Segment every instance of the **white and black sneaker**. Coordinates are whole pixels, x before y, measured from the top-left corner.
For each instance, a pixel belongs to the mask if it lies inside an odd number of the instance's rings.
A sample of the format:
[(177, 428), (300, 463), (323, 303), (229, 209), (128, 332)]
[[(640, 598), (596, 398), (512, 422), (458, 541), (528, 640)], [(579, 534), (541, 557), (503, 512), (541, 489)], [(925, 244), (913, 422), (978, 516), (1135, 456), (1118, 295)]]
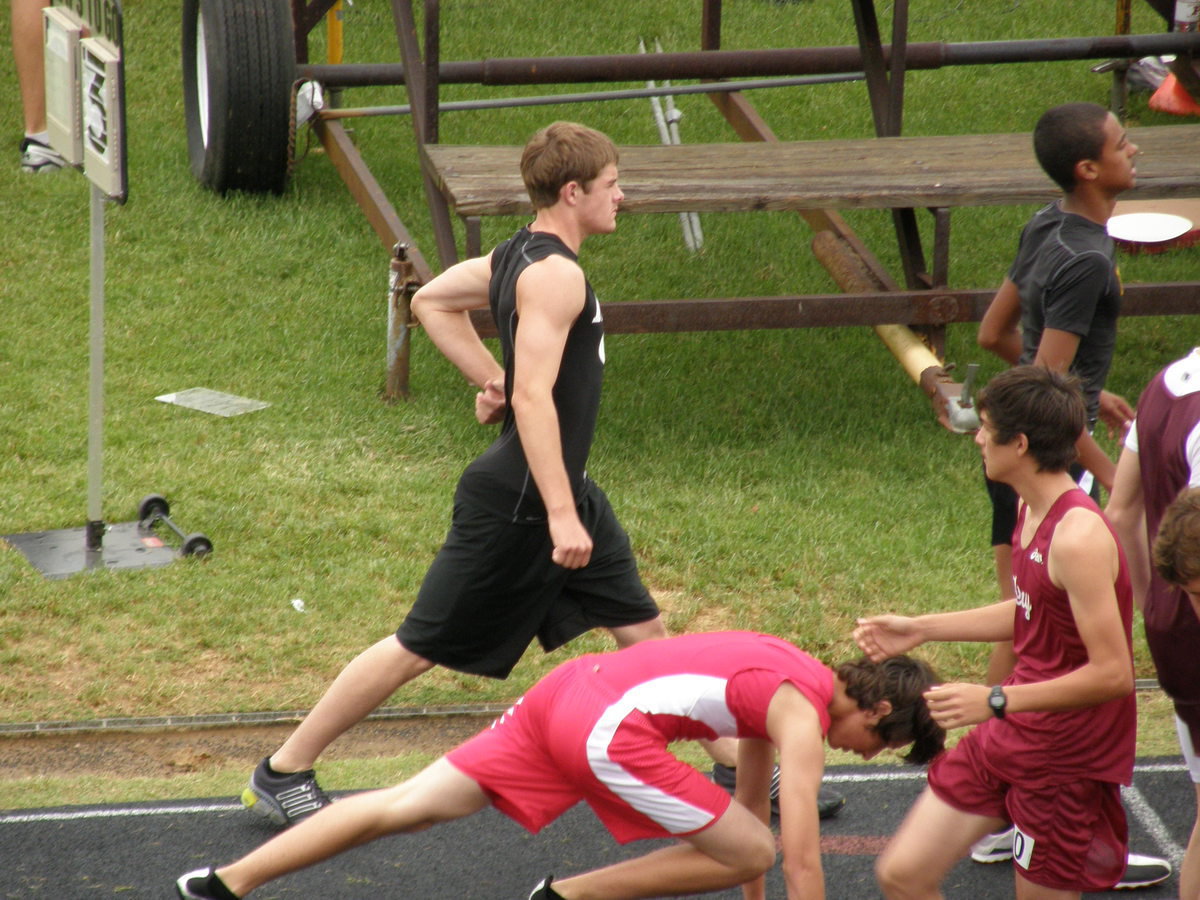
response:
[(30, 137), (25, 137), (20, 146), (22, 171), (31, 174), (42, 174), (56, 171), (67, 166), (66, 160), (58, 152), (38, 139)]
[(247, 809), (268, 819), (278, 825), (291, 826), (331, 803), (330, 799), (318, 785), (314, 770), (281, 775), (269, 769), (269, 757), (263, 759), (253, 773), (248, 785), (241, 795), (241, 801)]
[(1113, 888), (1117, 890), (1128, 890), (1144, 888), (1159, 884), (1169, 878), (1173, 871), (1170, 863), (1165, 859), (1134, 853), (1128, 853), (1126, 867), (1120, 881)]
[(176, 890), (180, 900), (239, 900), (219, 878), (211, 867), (188, 873), (180, 877), (176, 883)]
[(551, 886), (553, 879), (553, 875), (548, 875), (535, 887), (529, 896), (528, 900), (563, 900), (560, 894), (555, 891)]
[[(1120, 881), (1114, 886), (1114, 890), (1133, 890), (1160, 884), (1171, 876), (1173, 868), (1167, 859), (1129, 852), (1127, 856), (1126, 866)], [(971, 859), (980, 863), (992, 863), (1012, 860), (1014, 831), (1011, 827), (1003, 831), (987, 835), (971, 846)]]
[(972, 845), (970, 855), (972, 860), (978, 863), (988, 864), (1012, 860), (1013, 854), (1014, 831), (1011, 826), (1004, 830), (987, 835)]

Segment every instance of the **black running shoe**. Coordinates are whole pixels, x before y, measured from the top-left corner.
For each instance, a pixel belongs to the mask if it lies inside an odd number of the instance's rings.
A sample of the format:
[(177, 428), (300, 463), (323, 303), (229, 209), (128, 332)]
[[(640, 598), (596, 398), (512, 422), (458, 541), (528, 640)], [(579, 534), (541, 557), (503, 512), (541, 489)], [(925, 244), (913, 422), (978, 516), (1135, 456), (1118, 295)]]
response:
[(535, 887), (529, 896), (528, 900), (565, 900), (551, 886), (553, 879), (553, 875), (548, 875)]
[(209, 867), (188, 873), (180, 877), (176, 883), (176, 889), (178, 896), (182, 900), (239, 900), (216, 875), (213, 868)]
[(1135, 853), (1128, 853), (1126, 867), (1121, 879), (1115, 886), (1116, 890), (1138, 889), (1156, 885), (1168, 879), (1172, 873), (1172, 866), (1166, 859)]
[(845, 804), (846, 800), (842, 794), (823, 784), (820, 788), (817, 802), (819, 818), (825, 820), (836, 816)]
[[(845, 797), (827, 786), (822, 784), (819, 792), (817, 805), (819, 818), (823, 820), (836, 816), (845, 804)], [(736, 769), (717, 763), (713, 767), (711, 775), (713, 782), (732, 794), (736, 785)], [(779, 767), (775, 766), (773, 770), (770, 791), (772, 815), (777, 816), (779, 812), (779, 784), (780, 774)]]
[(249, 784), (241, 796), (241, 801), (247, 809), (279, 825), (291, 826), (332, 802), (318, 784), (313, 770), (283, 775), (275, 775), (268, 770), (268, 758), (264, 758), (252, 774)]

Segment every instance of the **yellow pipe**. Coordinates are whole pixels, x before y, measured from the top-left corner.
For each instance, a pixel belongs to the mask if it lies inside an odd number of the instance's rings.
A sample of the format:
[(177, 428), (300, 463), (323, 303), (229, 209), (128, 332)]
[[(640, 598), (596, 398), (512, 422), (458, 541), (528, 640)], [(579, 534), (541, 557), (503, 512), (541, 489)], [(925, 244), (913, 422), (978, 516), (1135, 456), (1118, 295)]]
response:
[(326, 17), (327, 37), (327, 58), (329, 64), (341, 64), (343, 56), (343, 5), (342, 0), (338, 0), (331, 8)]
[[(817, 258), (826, 268), (842, 290), (854, 293), (865, 293), (882, 289), (849, 245), (831, 231), (823, 230), (815, 233), (812, 242), (813, 251)], [(915, 383), (922, 385), (922, 373), (931, 367), (941, 367), (941, 361), (913, 331), (904, 325), (887, 324), (874, 326), (875, 331)]]

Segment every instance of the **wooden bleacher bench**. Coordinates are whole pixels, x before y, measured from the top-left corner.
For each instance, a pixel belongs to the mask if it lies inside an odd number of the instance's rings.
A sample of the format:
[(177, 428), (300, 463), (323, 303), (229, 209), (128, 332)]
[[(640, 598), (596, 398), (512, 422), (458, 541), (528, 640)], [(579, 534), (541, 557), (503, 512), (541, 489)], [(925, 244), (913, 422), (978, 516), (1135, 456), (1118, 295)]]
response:
[[(626, 197), (622, 207), (625, 213), (718, 212), (776, 210), (875, 208), (937, 208), (1046, 202), (1059, 192), (1036, 163), (1028, 133), (766, 143), (734, 143), (620, 147), (620, 182)], [(519, 174), (520, 147), (503, 146), (424, 145), (437, 184), (453, 211), (463, 217), (530, 214), (531, 208)], [(1130, 138), (1139, 146), (1137, 187), (1122, 197), (1136, 200), (1200, 196), (1200, 125), (1185, 124), (1129, 129)]]
[[(619, 166), (625, 213), (727, 212), (867, 208), (929, 208), (944, 212), (954, 207), (1045, 203), (1060, 193), (1037, 164), (1028, 133), (767, 143), (621, 146)], [(991, 296), (990, 290), (880, 293), (868, 303), (846, 304), (839, 295), (632, 301), (608, 304), (605, 328), (614, 333), (823, 326), (888, 322), (931, 325), (979, 320)], [(479, 254), (479, 216), (532, 215), (519, 172), (520, 147), (423, 145), (430, 169), (451, 210), (467, 221), (467, 255)], [(1200, 123), (1129, 129), (1130, 139), (1138, 144), (1137, 187), (1121, 196), (1131, 200), (1200, 197)], [(1149, 286), (1146, 304), (1130, 296), (1129, 312), (1137, 314), (1175, 314), (1196, 309), (1191, 285), (1164, 285), (1175, 289), (1164, 294)], [(481, 333), (493, 334), (490, 317), (480, 314), (474, 321)]]

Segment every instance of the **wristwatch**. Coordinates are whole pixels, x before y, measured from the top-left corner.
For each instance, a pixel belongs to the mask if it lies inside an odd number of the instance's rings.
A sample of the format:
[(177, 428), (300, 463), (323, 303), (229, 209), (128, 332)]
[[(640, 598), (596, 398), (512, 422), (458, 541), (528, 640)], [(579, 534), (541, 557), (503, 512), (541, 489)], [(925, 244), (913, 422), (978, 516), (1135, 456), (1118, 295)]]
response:
[(995, 685), (991, 690), (988, 700), (988, 704), (995, 717), (1001, 719), (1005, 718), (1007, 700), (1001, 685)]

